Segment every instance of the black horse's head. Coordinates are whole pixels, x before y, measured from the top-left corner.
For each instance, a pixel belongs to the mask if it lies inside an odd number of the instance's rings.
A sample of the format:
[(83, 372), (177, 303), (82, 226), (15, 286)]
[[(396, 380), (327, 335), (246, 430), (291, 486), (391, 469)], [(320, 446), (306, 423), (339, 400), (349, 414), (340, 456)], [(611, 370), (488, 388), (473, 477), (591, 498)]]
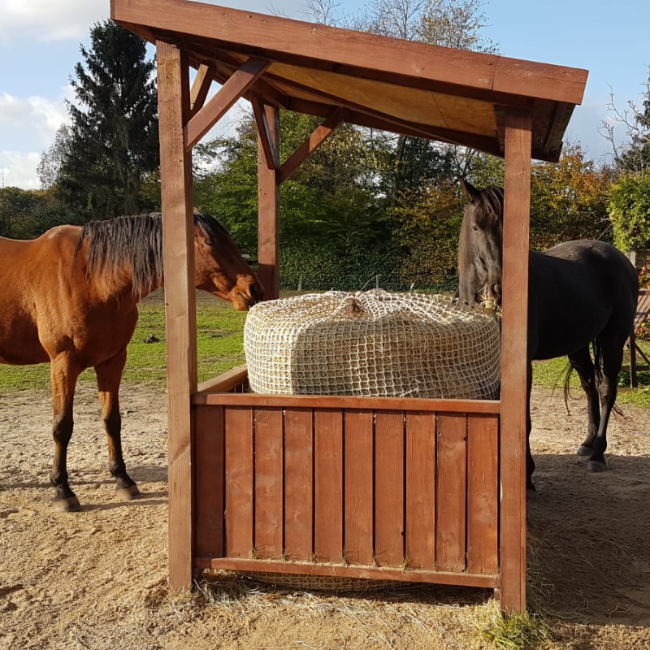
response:
[(459, 290), (458, 295), (460, 299), (470, 304), (480, 302), (484, 297), (493, 300), (497, 305), (501, 305), (501, 295), (503, 224), (503, 189), (492, 186), (479, 190), (463, 179), (459, 179), (468, 200), (465, 210), (461, 229), (458, 253)]

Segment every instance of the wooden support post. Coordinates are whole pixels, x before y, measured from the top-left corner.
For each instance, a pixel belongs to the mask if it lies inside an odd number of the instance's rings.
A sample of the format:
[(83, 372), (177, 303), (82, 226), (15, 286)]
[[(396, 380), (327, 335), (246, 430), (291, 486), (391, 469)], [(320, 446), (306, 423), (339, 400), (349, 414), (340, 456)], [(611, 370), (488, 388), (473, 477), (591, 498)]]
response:
[[(279, 297), (279, 185), (275, 166), (270, 165), (264, 150), (264, 143), (260, 140), (264, 135), (258, 137), (258, 261), (259, 265), (258, 276), (264, 288), (265, 299), (275, 299)], [(279, 160), (279, 108), (263, 104), (265, 123), (269, 126), (266, 134), (273, 151), (272, 160)]]
[(189, 82), (189, 68), (186, 58), (177, 47), (158, 41), (157, 46), (163, 228), (165, 279), (168, 409), (169, 550), (169, 579), (172, 591), (177, 592), (191, 588), (192, 580), (193, 525), (193, 502), (191, 469), (192, 451), (192, 412), (190, 400), (197, 387), (194, 238), (191, 153), (185, 153), (183, 127), (190, 111)]
[(502, 291), (503, 295), (501, 389), (501, 423), (500, 453), (501, 461), (501, 606), (506, 612), (523, 611), (526, 606), (526, 448), (528, 279), (530, 196), (532, 136), (532, 120), (530, 112), (510, 108), (505, 114), (505, 160)]

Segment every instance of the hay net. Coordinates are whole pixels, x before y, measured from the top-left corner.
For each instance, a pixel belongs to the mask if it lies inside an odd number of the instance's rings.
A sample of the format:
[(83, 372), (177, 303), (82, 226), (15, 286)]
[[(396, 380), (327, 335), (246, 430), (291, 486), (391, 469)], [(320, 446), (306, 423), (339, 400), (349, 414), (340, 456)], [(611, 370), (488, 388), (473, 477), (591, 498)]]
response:
[(332, 291), (322, 294), (311, 294), (260, 303), (250, 310), (244, 329), (244, 345), (251, 389), (256, 393), (412, 397), (458, 399), (494, 399), (498, 397), (500, 381), (500, 328), (496, 319), (485, 308), (471, 308), (455, 303), (452, 299), (438, 295), (391, 293), (380, 289), (355, 293)]

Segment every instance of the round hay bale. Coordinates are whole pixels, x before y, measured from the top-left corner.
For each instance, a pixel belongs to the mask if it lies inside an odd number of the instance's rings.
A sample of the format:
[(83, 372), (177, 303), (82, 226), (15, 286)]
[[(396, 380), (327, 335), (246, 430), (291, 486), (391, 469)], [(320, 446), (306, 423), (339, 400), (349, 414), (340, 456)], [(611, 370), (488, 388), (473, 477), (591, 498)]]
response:
[(260, 303), (250, 310), (244, 329), (244, 345), (251, 389), (256, 393), (411, 397), (457, 399), (495, 399), (498, 395), (500, 380), (500, 327), (492, 314), (485, 309), (464, 307), (443, 296), (410, 293), (402, 294), (373, 290), (359, 293), (335, 292), (312, 294)]

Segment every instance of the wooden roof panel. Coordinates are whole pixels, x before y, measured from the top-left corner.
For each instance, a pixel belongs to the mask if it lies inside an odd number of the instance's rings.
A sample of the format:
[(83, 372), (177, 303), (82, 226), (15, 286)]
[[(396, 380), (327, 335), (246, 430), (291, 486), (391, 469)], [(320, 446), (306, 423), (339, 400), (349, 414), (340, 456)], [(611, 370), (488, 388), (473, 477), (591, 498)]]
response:
[(210, 64), (214, 78), (223, 84), (249, 56), (262, 57), (272, 62), (253, 88), (269, 102), (316, 115), (327, 114), (328, 106), (349, 107), (348, 122), (461, 144), (502, 156), (503, 138), (499, 114), (506, 106), (527, 107), (533, 114), (533, 158), (558, 160), (562, 138), (574, 106), (581, 103), (588, 73), (582, 70), (400, 40), (184, 0), (111, 0), (111, 18), (150, 40), (171, 43), (187, 52), (192, 62)]

